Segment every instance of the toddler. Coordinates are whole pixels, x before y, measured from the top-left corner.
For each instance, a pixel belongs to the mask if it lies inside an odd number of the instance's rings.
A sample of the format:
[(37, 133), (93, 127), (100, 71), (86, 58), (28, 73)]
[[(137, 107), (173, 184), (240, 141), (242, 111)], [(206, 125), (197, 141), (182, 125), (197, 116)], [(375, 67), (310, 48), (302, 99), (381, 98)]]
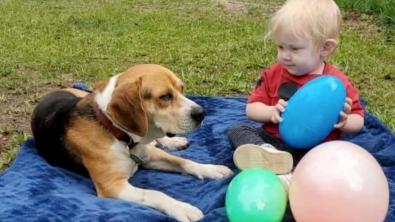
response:
[(275, 14), (270, 21), (269, 30), (266, 36), (274, 41), (277, 46), (277, 63), (263, 70), (255, 88), (247, 100), (246, 113), (249, 119), (262, 123), (262, 127), (257, 128), (251, 126), (238, 124), (231, 127), (227, 133), (231, 146), (236, 149), (233, 158), (236, 165), (241, 170), (253, 167), (260, 167), (270, 169), (279, 176), (287, 191), (291, 180), (293, 169), (303, 156), (310, 149), (294, 149), (283, 142), (278, 129), (278, 123), (282, 121), (280, 114), (286, 109), (287, 101), (296, 90), (312, 79), (324, 75), (331, 75), (339, 78), (344, 84), (346, 88), (347, 98), (345, 102), (344, 109), (340, 114), (340, 121), (335, 124), (333, 130), (324, 141), (339, 140), (341, 132), (353, 133), (358, 132), (364, 126), (364, 111), (361, 104), (358, 91), (346, 76), (337, 68), (324, 60), (334, 52), (338, 44), (342, 20), (342, 16), (339, 8), (333, 0), (288, 0)]

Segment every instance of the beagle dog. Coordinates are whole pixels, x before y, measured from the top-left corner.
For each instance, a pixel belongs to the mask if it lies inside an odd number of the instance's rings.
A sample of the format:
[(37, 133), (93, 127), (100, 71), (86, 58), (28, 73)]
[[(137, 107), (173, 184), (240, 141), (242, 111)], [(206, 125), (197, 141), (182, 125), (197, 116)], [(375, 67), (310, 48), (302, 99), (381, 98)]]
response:
[(71, 88), (61, 89), (48, 94), (39, 102), (32, 113), (31, 122), (32, 132), (38, 152), (49, 164), (88, 176), (92, 179), (98, 197), (115, 198), (142, 204), (162, 212), (181, 221), (197, 221), (203, 217), (203, 213), (197, 208), (189, 204), (177, 200), (163, 193), (158, 191), (133, 187), (128, 181), (140, 165), (145, 168), (183, 173), (193, 175), (200, 179), (207, 178), (222, 178), (231, 175), (232, 171), (226, 166), (199, 163), (169, 154), (155, 146), (155, 141), (180, 149), (188, 145), (188, 141), (181, 137), (172, 137), (178, 134), (185, 134), (197, 129), (203, 121), (205, 113), (203, 108), (183, 95), (183, 82), (170, 70), (162, 66), (154, 64), (141, 64), (132, 67), (117, 75), (96, 83), (91, 93)]

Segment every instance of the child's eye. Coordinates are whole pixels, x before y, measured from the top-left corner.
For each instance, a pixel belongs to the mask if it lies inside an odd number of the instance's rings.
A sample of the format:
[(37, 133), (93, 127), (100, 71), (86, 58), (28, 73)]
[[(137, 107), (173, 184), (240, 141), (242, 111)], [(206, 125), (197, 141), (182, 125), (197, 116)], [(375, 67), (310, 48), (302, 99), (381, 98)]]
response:
[(283, 49), (283, 47), (281, 46), (277, 46), (278, 49)]
[(295, 51), (300, 49), (301, 48), (295, 47), (290, 48)]

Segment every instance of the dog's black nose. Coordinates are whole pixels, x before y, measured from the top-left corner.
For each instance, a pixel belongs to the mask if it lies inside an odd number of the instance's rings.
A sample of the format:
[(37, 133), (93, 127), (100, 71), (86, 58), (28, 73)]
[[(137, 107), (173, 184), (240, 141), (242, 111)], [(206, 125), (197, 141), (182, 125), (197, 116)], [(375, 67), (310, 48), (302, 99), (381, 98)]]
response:
[(205, 116), (205, 111), (202, 107), (198, 106), (194, 107), (193, 107), (191, 111), (191, 115), (194, 120), (198, 122), (202, 122)]

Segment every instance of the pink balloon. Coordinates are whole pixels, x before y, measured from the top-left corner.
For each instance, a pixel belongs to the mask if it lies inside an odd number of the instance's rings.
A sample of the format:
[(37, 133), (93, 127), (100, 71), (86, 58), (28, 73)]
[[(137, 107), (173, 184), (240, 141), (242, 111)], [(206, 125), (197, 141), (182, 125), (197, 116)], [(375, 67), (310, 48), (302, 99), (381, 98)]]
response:
[(389, 188), (387, 179), (382, 169), (374, 157), (364, 149), (357, 145), (346, 141), (332, 141), (318, 145), (306, 154), (299, 163), (295, 169), (289, 189), (289, 196), (290, 206), (296, 222), (384, 222), (389, 206)]

